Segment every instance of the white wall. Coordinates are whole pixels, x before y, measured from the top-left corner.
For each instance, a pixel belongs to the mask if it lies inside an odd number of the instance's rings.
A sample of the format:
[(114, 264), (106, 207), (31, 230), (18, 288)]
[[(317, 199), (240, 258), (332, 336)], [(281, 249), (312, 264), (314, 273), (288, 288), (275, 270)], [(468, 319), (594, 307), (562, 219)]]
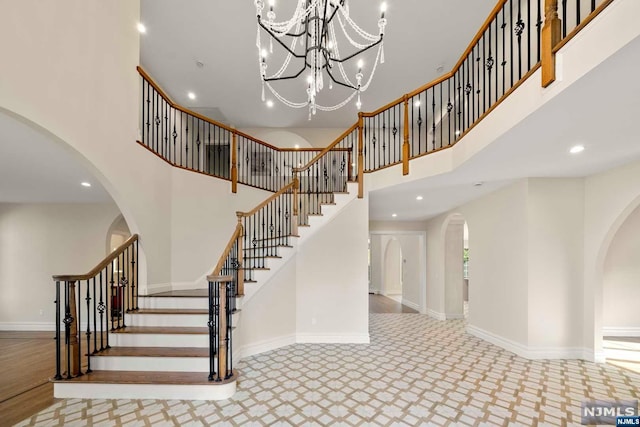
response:
[(353, 342), (368, 342), (368, 281), (367, 277), (368, 219), (368, 199), (354, 199), (329, 223), (323, 226), (322, 232), (314, 234), (299, 247), (297, 258), (296, 318), (298, 342), (333, 342), (335, 337)]
[(443, 237), (442, 230), (450, 216), (446, 214), (433, 218), (426, 223), (426, 308), (426, 313), (435, 318), (442, 320), (446, 319), (445, 312), (445, 258)]
[(464, 318), (463, 301), (463, 255), (464, 233), (464, 222), (457, 220), (450, 220), (446, 227), (444, 238), (445, 264), (445, 279), (444, 283), (445, 297), (445, 316), (447, 319), (460, 318)]
[(528, 217), (528, 244), (526, 252), (528, 256), (528, 313), (529, 317), (528, 340), (528, 347), (567, 348), (580, 348), (582, 343), (581, 335), (583, 287), (583, 235), (584, 183), (583, 179), (528, 179), (527, 213)]
[(638, 305), (640, 298), (640, 208), (636, 208), (617, 231), (605, 257), (603, 276), (603, 317), (604, 335), (613, 332), (619, 335), (631, 335), (636, 336), (640, 335), (640, 312)]
[(458, 211), (462, 213), (469, 226), (469, 245), (474, 249), (469, 264), (470, 275), (473, 279), (469, 291), (469, 325), (518, 343), (526, 345), (528, 336), (527, 277), (528, 268), (527, 255), (528, 228), (527, 223), (527, 198), (528, 184), (525, 179), (461, 207)]
[(230, 182), (175, 168), (173, 168), (171, 186), (168, 190), (171, 196), (171, 282), (175, 288), (207, 287), (206, 276), (211, 273), (235, 229), (237, 222), (236, 211), (249, 211), (274, 193), (242, 185), (238, 185), (238, 193), (232, 194)]
[(105, 242), (109, 228), (120, 212), (114, 204), (0, 204), (0, 296), (0, 329), (53, 330), (55, 314), (54, 306), (55, 290), (52, 274), (82, 274), (87, 272), (105, 257)]

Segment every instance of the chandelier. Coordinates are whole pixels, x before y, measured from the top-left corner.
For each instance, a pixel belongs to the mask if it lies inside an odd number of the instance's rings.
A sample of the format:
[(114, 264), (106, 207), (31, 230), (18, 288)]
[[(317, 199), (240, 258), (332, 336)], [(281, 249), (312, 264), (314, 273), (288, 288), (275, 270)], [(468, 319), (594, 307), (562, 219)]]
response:
[[(276, 21), (276, 14), (274, 10), (275, 0), (268, 0), (268, 9), (265, 20), (263, 13), (265, 5), (264, 0), (255, 0), (257, 16), (257, 45), (259, 56), (259, 67), (262, 83), (262, 101), (265, 102), (265, 87), (282, 103), (293, 108), (309, 108), (309, 119), (319, 111), (334, 111), (344, 106), (357, 96), (356, 107), (361, 108), (361, 93), (367, 90), (374, 76), (378, 63), (384, 63), (383, 39), (385, 27), (387, 22), (385, 18), (386, 4), (382, 3), (378, 27), (379, 31), (377, 35), (368, 33), (356, 24), (350, 16), (347, 0), (298, 0), (292, 17), (285, 21)], [(296, 80), (303, 75), (306, 94), (297, 101), (291, 100), (275, 89), (272, 83), (277, 81)], [(317, 96), (324, 88), (327, 81), (330, 91), (334, 85), (348, 89), (349, 96), (335, 105), (321, 105), (316, 102)], [(357, 68), (349, 67), (360, 55), (377, 46), (376, 58), (366, 81), (364, 81), (363, 64), (362, 58), (357, 61)], [(272, 74), (268, 72), (268, 62), (274, 50), (274, 44), (285, 50), (284, 60), (278, 69)], [(341, 53), (338, 41), (351, 45), (349, 53)], [(264, 45), (260, 34), (265, 34), (268, 39)], [(354, 79), (350, 78), (349, 71), (355, 72)]]

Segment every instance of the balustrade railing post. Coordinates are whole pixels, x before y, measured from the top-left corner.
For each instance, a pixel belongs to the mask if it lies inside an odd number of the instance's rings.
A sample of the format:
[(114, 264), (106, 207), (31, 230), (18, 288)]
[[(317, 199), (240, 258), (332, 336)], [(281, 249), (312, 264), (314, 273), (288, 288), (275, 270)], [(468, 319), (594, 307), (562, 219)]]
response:
[(238, 218), (238, 222), (241, 229), (240, 233), (237, 240), (237, 260), (238, 264), (237, 277), (237, 289), (236, 287), (237, 296), (244, 296), (244, 265), (243, 246), (244, 234), (245, 230), (241, 223), (241, 218)]
[(409, 157), (410, 153), (409, 140), (409, 100), (407, 95), (404, 95), (404, 121), (402, 153), (403, 175), (409, 175)]
[(561, 21), (558, 16), (558, 0), (545, 0), (545, 19), (541, 34), (541, 63), (542, 87), (546, 87), (555, 81), (556, 76), (555, 55), (553, 50), (560, 41), (561, 37)]
[(237, 159), (237, 137), (235, 133), (232, 133), (231, 161), (231, 173), (232, 193), (237, 193), (238, 170)]
[(299, 204), (299, 183), (298, 172), (294, 170), (293, 173), (293, 211), (291, 227), (291, 235), (298, 235), (298, 226)]
[(227, 375), (227, 343), (228, 339), (227, 332), (227, 283), (224, 279), (216, 283), (219, 287), (219, 298), (218, 323), (219, 327), (218, 346), (218, 352), (217, 356), (218, 360), (218, 378), (225, 379)]
[(358, 112), (358, 173), (358, 198), (363, 198), (364, 194), (364, 181), (363, 177), (364, 167), (364, 157), (363, 153), (364, 149), (363, 132), (363, 125), (364, 121), (362, 112)]
[(67, 314), (71, 316), (70, 320), (68, 340), (68, 345), (70, 349), (67, 353), (68, 357), (70, 357), (69, 371), (70, 376), (77, 376), (80, 372), (80, 362), (78, 342), (78, 329), (76, 299), (75, 281), (70, 281), (68, 284), (69, 309)]

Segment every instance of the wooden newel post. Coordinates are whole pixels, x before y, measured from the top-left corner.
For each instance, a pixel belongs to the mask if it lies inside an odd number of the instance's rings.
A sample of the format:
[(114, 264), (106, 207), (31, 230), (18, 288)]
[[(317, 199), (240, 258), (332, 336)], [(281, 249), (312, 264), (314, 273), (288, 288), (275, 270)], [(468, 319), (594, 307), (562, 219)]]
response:
[(227, 343), (228, 339), (227, 332), (228, 334), (227, 321), (227, 281), (222, 281), (218, 282), (219, 288), (219, 327), (220, 335), (219, 333), (218, 360), (219, 376), (222, 380), (226, 378), (227, 370)]
[(238, 170), (237, 165), (237, 137), (235, 133), (232, 134), (231, 163), (231, 173), (232, 193), (237, 193)]
[(293, 210), (291, 232), (293, 236), (298, 235), (298, 226), (299, 204), (299, 181), (298, 174), (297, 170), (293, 170)]
[(76, 306), (76, 302), (75, 281), (68, 282), (69, 290), (69, 312), (72, 317), (72, 320), (70, 324), (69, 341), (68, 345), (70, 346), (70, 372), (71, 376), (77, 376), (80, 372), (80, 361), (78, 351), (78, 329), (77, 316), (78, 314)]
[(363, 177), (364, 165), (364, 158), (363, 153), (364, 149), (363, 134), (363, 127), (364, 129), (363, 120), (363, 116), (361, 111), (358, 114), (358, 166), (357, 174), (358, 178), (358, 198), (363, 198), (364, 192), (364, 181)]
[(556, 76), (555, 57), (553, 50), (560, 41), (561, 37), (561, 21), (558, 16), (558, 0), (545, 0), (545, 19), (541, 34), (541, 63), (542, 87), (546, 87), (555, 81)]
[(404, 97), (404, 126), (402, 152), (402, 160), (403, 168), (402, 166), (403, 175), (409, 175), (409, 158), (410, 154), (409, 137), (409, 102), (408, 97), (406, 94)]

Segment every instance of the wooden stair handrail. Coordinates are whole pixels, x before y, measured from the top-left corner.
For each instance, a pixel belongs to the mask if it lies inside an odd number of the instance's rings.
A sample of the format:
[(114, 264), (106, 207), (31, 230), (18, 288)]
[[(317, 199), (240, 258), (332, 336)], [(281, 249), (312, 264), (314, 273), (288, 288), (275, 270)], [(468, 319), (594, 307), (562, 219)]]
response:
[(237, 211), (236, 214), (239, 219), (243, 217), (248, 217), (253, 215), (269, 203), (290, 189), (293, 189), (296, 184), (296, 180), (295, 180), (284, 186), (279, 190), (250, 211), (246, 212)]
[(314, 158), (309, 161), (305, 166), (291, 168), (294, 173), (298, 172), (302, 172), (308, 169), (321, 158), (325, 155), (330, 151), (344, 151), (342, 150), (350, 151), (347, 149), (333, 149), (338, 144), (352, 132), (358, 127), (358, 123), (356, 123), (353, 125), (344, 132), (334, 141), (317, 154)]
[(52, 276), (54, 281), (75, 281), (91, 279), (101, 272), (105, 267), (124, 252), (133, 242), (138, 241), (139, 235), (135, 234), (130, 237), (121, 245), (113, 251), (106, 257), (95, 267), (86, 274), (66, 275), (56, 275)]
[(209, 278), (219, 275), (230, 252), (231, 252), (233, 245), (243, 234), (243, 227), (241, 223), (238, 223), (233, 233), (218, 262), (214, 268), (211, 274), (206, 279), (210, 280)]

